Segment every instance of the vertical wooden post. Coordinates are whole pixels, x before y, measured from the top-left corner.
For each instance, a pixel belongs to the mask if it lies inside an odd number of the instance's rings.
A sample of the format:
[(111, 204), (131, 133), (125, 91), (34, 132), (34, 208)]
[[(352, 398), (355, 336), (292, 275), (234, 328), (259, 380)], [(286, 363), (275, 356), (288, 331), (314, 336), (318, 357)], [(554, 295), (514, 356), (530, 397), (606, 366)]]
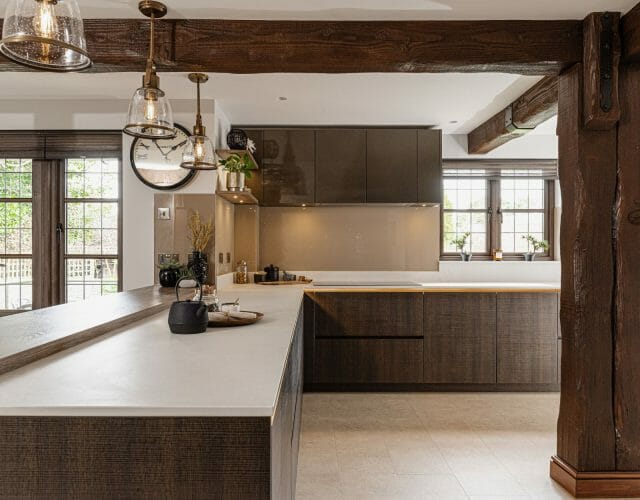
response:
[(640, 471), (640, 191), (640, 67), (625, 67), (621, 72), (621, 98), (624, 111), (619, 125), (618, 146), (618, 187), (616, 207), (615, 242), (616, 277), (615, 340), (615, 377), (614, 392), (617, 471)]
[(561, 240), (562, 275), (561, 318), (563, 340), (562, 359), (562, 389), (560, 415), (558, 426), (558, 457), (578, 471), (615, 471), (615, 444), (612, 401), (613, 356), (612, 316), (614, 281), (614, 265), (612, 235), (612, 214), (616, 190), (616, 167), (617, 145), (616, 130), (598, 131), (587, 130), (583, 124), (583, 74), (581, 65), (577, 65), (560, 77), (558, 126), (559, 136), (559, 166), (563, 205)]
[[(609, 56), (614, 62), (609, 82), (602, 78), (603, 40), (616, 40), (619, 35), (597, 33), (614, 21), (615, 30), (619, 29), (618, 16), (610, 14), (602, 25), (603, 14), (593, 14), (585, 20), (585, 51), (584, 66), (578, 65), (561, 76), (558, 119), (560, 175), (563, 198), (563, 213), (561, 243), (563, 264), (561, 317), (563, 338), (561, 409), (558, 424), (558, 455), (552, 459), (551, 476), (577, 497), (611, 496), (622, 497), (640, 497), (640, 68), (629, 66), (618, 70), (619, 47)], [(603, 107), (603, 83), (609, 94)]]

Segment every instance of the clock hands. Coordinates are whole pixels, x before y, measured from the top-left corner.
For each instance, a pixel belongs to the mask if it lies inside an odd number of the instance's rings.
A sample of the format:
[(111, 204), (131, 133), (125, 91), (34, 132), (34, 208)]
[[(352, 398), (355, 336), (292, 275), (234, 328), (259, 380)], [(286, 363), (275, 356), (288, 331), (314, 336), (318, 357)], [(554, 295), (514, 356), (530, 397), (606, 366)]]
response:
[[(160, 152), (164, 159), (164, 161), (169, 162), (169, 160), (168, 156), (173, 152), (187, 143), (187, 140), (184, 140), (184, 141), (180, 143), (173, 146), (169, 146), (163, 147), (158, 144), (157, 141), (153, 141), (157, 148)], [(169, 148), (168, 151), (164, 151), (165, 148)]]

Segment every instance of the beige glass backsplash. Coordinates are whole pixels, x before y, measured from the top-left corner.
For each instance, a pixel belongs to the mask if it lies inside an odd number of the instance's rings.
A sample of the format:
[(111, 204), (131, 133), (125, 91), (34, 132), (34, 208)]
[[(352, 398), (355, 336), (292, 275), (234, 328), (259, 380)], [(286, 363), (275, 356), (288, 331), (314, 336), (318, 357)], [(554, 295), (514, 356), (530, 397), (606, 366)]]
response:
[(260, 208), (260, 268), (273, 263), (282, 269), (298, 271), (364, 271), (433, 271), (438, 270), (439, 246), (440, 207), (358, 206), (314, 207)]

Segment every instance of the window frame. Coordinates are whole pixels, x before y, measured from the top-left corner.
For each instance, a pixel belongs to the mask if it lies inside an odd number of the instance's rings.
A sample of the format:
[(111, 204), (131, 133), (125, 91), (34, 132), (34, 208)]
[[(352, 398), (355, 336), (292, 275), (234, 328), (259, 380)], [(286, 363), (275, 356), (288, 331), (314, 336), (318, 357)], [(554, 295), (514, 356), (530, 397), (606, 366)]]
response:
[[(32, 248), (33, 279), (32, 284), (32, 304), (34, 310), (63, 303), (65, 299), (65, 277), (64, 257), (65, 251), (64, 238), (56, 239), (56, 225), (60, 223), (65, 224), (63, 211), (65, 198), (64, 173), (66, 159), (85, 156), (116, 158), (118, 163), (118, 292), (123, 290), (122, 264), (123, 260), (123, 244), (122, 240), (123, 228), (123, 140), (121, 130), (38, 130), (36, 131), (0, 131), (0, 156), (5, 158), (31, 159), (32, 163), (32, 241), (39, 243)], [(4, 316), (24, 312), (0, 309), (0, 316)]]
[[(117, 277), (118, 281), (117, 292), (121, 292), (123, 288), (123, 243), (122, 239), (123, 231), (123, 166), (122, 155), (116, 156), (100, 153), (88, 153), (84, 150), (84, 154), (74, 156), (69, 153), (68, 158), (58, 160), (59, 190), (59, 218), (64, 230), (59, 246), (59, 264), (60, 268), (59, 295), (63, 303), (67, 303), (67, 284), (66, 267), (67, 261), (76, 259), (81, 260), (93, 259), (114, 260), (118, 261), (118, 268)], [(117, 254), (67, 254), (66, 236), (67, 226), (67, 213), (66, 209), (68, 203), (117, 203), (118, 213), (118, 222), (117, 235), (118, 239)], [(79, 158), (91, 159), (115, 158), (118, 162), (118, 198), (67, 198), (66, 182), (67, 178), (67, 160)]]
[[(473, 252), (473, 259), (480, 261), (493, 261), (493, 249), (502, 248), (502, 240), (501, 221), (505, 212), (514, 213), (520, 212), (529, 213), (533, 212), (538, 213), (543, 211), (544, 237), (549, 243), (549, 250), (543, 253), (536, 254), (536, 261), (550, 261), (555, 259), (555, 213), (555, 187), (556, 179), (549, 175), (535, 176), (519, 176), (520, 179), (544, 179), (544, 209), (501, 209), (501, 179), (509, 179), (493, 173), (487, 173), (486, 175), (468, 176), (475, 179), (481, 178), (486, 180), (488, 201), (486, 234), (487, 248), (483, 253)], [(482, 210), (468, 210), (446, 209), (443, 202), (441, 205), (440, 254), (440, 261), (453, 261), (460, 260), (460, 254), (456, 252), (445, 252), (444, 234), (445, 214), (458, 212), (465, 213), (476, 213)], [(503, 261), (523, 261), (522, 253), (503, 253)], [(518, 162), (498, 161), (498, 168), (509, 169), (509, 165)], [(534, 160), (526, 160), (526, 164), (532, 169), (536, 169)], [(466, 166), (454, 168), (468, 169), (472, 161), (460, 162)], [(544, 168), (548, 168), (549, 161), (540, 161)], [(465, 179), (465, 175), (451, 178)], [(479, 166), (485, 163), (473, 160)], [(441, 188), (444, 194), (444, 182)], [(447, 168), (446, 163), (442, 169)]]

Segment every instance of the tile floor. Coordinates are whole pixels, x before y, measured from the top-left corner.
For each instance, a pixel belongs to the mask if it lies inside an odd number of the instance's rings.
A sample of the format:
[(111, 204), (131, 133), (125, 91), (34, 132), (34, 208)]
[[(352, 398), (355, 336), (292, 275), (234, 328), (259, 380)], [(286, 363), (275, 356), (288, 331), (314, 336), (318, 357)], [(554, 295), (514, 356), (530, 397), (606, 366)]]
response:
[(296, 500), (319, 499), (343, 500), (360, 499), (372, 500), (435, 499), (552, 499), (573, 498), (549, 479), (549, 459), (555, 452), (556, 424), (560, 395), (554, 393), (532, 394), (449, 394), (423, 393), (419, 394), (305, 394), (304, 399), (297, 493)]

